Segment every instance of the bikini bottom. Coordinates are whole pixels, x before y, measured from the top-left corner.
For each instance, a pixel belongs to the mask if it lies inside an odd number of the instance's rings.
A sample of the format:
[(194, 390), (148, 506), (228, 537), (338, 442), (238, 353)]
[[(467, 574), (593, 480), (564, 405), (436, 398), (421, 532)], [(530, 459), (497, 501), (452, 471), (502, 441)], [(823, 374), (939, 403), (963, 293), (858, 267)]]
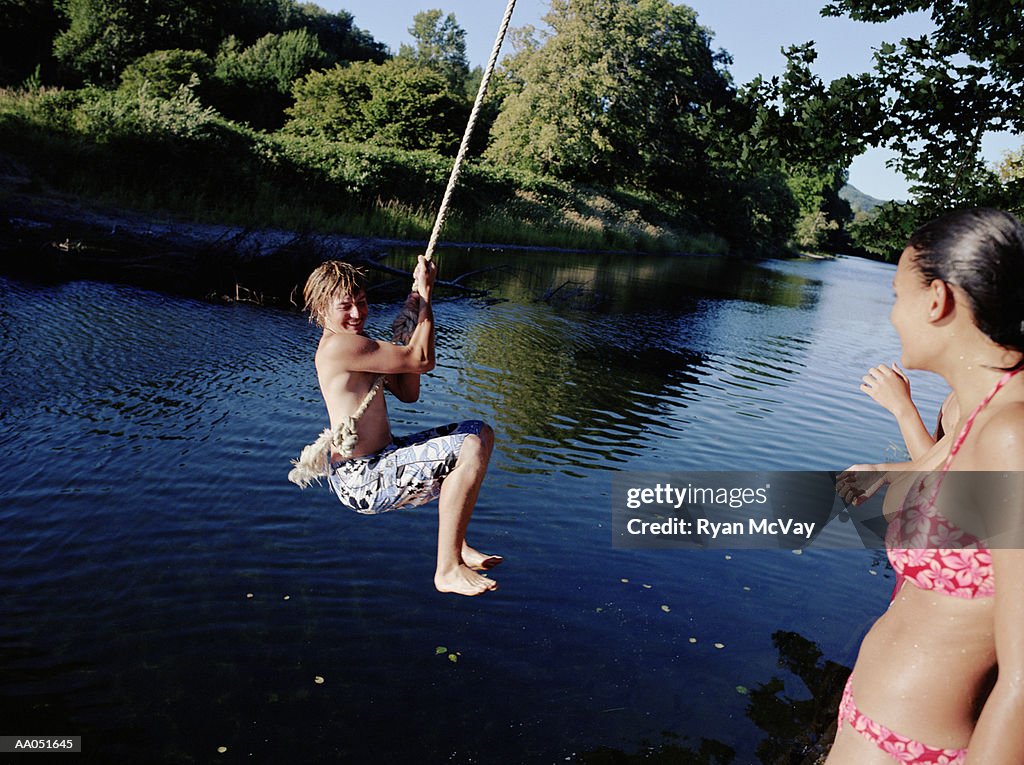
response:
[(898, 762), (913, 765), (962, 765), (966, 759), (967, 749), (946, 749), (929, 746), (893, 731), (863, 714), (857, 707), (853, 697), (851, 677), (846, 683), (839, 709), (838, 722), (840, 729), (844, 722), (849, 722), (854, 730)]

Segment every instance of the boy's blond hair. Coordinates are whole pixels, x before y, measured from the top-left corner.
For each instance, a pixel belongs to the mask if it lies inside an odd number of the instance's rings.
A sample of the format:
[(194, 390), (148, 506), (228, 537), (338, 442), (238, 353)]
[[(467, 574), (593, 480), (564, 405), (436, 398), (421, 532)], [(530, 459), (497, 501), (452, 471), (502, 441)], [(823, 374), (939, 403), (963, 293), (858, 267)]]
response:
[(364, 291), (365, 274), (361, 269), (349, 263), (337, 260), (329, 260), (324, 262), (313, 271), (308, 278), (303, 292), (305, 307), (309, 312), (309, 321), (323, 328), (324, 324), (324, 317), (330, 307), (331, 302), (339, 297), (355, 296)]

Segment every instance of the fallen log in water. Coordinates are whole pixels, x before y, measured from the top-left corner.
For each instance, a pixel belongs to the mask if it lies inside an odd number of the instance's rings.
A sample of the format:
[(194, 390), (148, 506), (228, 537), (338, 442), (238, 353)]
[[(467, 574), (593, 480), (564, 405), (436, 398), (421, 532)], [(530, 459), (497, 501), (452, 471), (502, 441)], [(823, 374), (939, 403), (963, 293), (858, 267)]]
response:
[[(306, 278), (315, 266), (329, 257), (347, 260), (398, 278), (374, 285), (376, 290), (404, 295), (411, 283), (411, 273), (382, 262), (391, 241), (220, 225), (160, 221), (126, 211), (96, 211), (60, 200), (42, 200), (12, 195), (0, 200), (0, 271), (48, 281), (85, 278), (129, 284), (211, 300), (301, 307), (301, 292)], [(459, 282), (472, 274), (465, 274), (440, 284), (463, 294), (486, 294)]]

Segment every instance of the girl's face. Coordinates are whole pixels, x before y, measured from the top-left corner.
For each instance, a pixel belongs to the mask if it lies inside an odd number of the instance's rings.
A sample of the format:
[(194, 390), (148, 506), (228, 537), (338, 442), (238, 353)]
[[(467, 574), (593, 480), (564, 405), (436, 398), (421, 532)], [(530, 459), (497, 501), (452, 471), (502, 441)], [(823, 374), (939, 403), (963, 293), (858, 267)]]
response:
[(928, 285), (924, 284), (920, 273), (914, 261), (914, 251), (910, 248), (906, 248), (901, 255), (893, 282), (894, 300), (890, 315), (890, 320), (900, 339), (902, 350), (901, 364), (906, 368), (918, 369), (925, 368), (929, 355), (927, 331), (931, 325), (928, 320), (932, 295)]

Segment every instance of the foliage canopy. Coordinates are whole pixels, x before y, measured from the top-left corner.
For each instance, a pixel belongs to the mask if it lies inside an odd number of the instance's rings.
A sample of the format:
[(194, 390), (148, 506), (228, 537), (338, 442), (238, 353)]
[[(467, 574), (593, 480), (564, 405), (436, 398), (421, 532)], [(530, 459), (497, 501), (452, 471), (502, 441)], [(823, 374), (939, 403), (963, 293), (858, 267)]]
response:
[(545, 19), (551, 31), (527, 30), (517, 38), (517, 53), (506, 61), (503, 74), (505, 98), (494, 126), (490, 155), (506, 157), (533, 171), (591, 182), (622, 182), (649, 187), (677, 185), (703, 163), (703, 147), (696, 130), (704, 105), (725, 103), (730, 97), (730, 81), (722, 68), (729, 58), (710, 49), (710, 32), (697, 24), (694, 10), (662, 0), (554, 0)]
[(443, 17), (441, 10), (433, 9), (419, 12), (414, 16), (413, 23), (408, 30), (415, 41), (415, 46), (402, 44), (398, 56), (423, 66), (435, 69), (445, 77), (453, 93), (465, 93), (469, 69), (466, 53), (466, 32), (458, 23), (453, 13)]
[(177, 49), (197, 49), (213, 56), (225, 40), (235, 38), (243, 49), (269, 34), (281, 35), (292, 30), (304, 30), (316, 37), (320, 47), (331, 61), (384, 60), (384, 47), (354, 25), (352, 16), (346, 12), (331, 14), (312, 4), (299, 4), (292, 0), (66, 0), (60, 7), (65, 18), (65, 27), (54, 39), (54, 55), (66, 69), (95, 84), (114, 84), (127, 65), (142, 55), (158, 50)]
[(315, 136), (333, 141), (359, 142), (404, 149), (426, 149), (452, 154), (457, 147), (468, 111), (467, 103), (452, 94), (443, 75), (432, 69), (420, 67), (404, 59), (393, 59), (381, 64), (362, 62), (311, 73), (294, 84), (294, 104), (288, 111), (290, 119), (285, 128), (291, 134)]
[(1021, 94), (1024, 90), (1024, 57), (1020, 49), (1024, 35), (1024, 8), (1018, 0), (833, 0), (823, 9), (823, 15), (845, 15), (864, 22), (883, 22), (914, 12), (928, 12), (933, 26), (932, 32), (882, 45), (876, 53), (874, 71), (868, 75), (844, 77), (832, 84), (838, 93), (854, 98), (858, 83), (869, 80), (881, 107), (879, 118), (861, 134), (870, 145), (888, 147), (897, 153), (893, 166), (910, 180), (914, 203), (885, 207), (875, 226), (894, 232), (887, 240), (882, 231), (870, 232), (874, 245), (892, 251), (902, 247), (900, 238), (916, 223), (956, 206), (989, 205), (1020, 211), (1024, 200), (1018, 185), (1003, 183), (981, 157), (981, 141), (988, 131), (1024, 132), (1024, 111), (1021, 107)]
[[(1020, 212), (1024, 206), (1024, 172), (1018, 151), (994, 169), (981, 160), (980, 143), (988, 131), (1024, 131), (1020, 94), (1024, 91), (1024, 11), (1019, 0), (824, 0), (822, 14), (878, 23), (915, 12), (928, 13), (932, 28), (926, 34), (881, 45), (873, 69), (825, 83), (814, 72), (814, 44), (790, 46), (784, 73), (737, 86), (728, 72), (730, 56), (712, 46), (712, 31), (700, 25), (693, 9), (672, 0), (551, 0), (546, 29), (513, 30), (515, 54), (505, 58), (481, 117), (472, 151), (517, 176), (574, 184), (584, 196), (595, 188), (653, 201), (669, 218), (712, 230), (742, 250), (779, 251), (787, 242), (814, 249), (850, 250), (854, 245), (883, 256), (899, 250), (903, 237), (917, 222), (952, 206), (987, 204)], [(128, 136), (221, 139), (228, 120), (242, 131), (257, 129), (306, 146), (362, 143), (388, 151), (411, 150), (451, 154), (458, 143), (481, 72), (468, 70), (465, 33), (453, 15), (434, 8), (416, 13), (409, 29), (414, 41), (392, 56), (344, 10), (333, 14), (311, 3), (288, 0), (6, 0), (0, 3), (0, 83), (32, 92), (57, 84), (77, 89), (35, 100), (36, 108), (75, 103), (60, 119), (75, 121), (101, 142)], [(839, 195), (851, 160), (873, 145), (896, 151), (895, 168), (912, 179), (913, 203), (882, 205), (857, 217)]]

